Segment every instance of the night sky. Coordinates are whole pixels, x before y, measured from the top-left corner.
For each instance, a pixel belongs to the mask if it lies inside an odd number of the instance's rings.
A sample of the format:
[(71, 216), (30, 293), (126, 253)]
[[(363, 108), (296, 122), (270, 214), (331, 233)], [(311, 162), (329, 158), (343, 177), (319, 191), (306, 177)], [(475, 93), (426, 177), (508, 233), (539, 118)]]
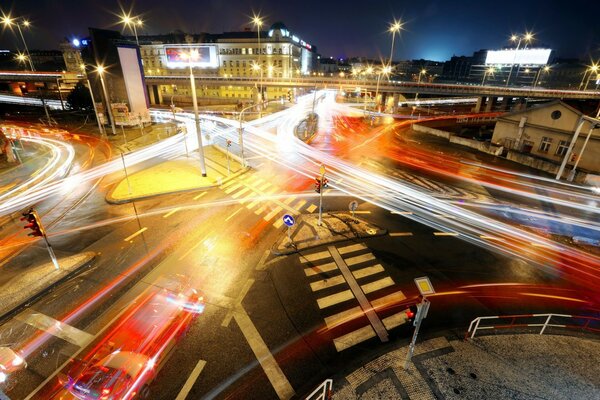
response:
[[(443, 61), (454, 55), (469, 55), (482, 48), (495, 49), (507, 45), (510, 34), (533, 30), (537, 39), (536, 44), (553, 48), (559, 57), (578, 57), (587, 61), (600, 55), (600, 3), (589, 0), (554, 1), (522, 0), (487, 1), (456, 0), (438, 1), (346, 0), (342, 1), (316, 0), (293, 1), (287, 0), (142, 0), (133, 3), (108, 0), (2, 0), (2, 12), (29, 18), (33, 24), (33, 29), (25, 33), (29, 48), (48, 49), (58, 48), (60, 39), (85, 36), (89, 27), (121, 29), (116, 23), (121, 8), (141, 15), (146, 24), (141, 33), (165, 33), (177, 29), (185, 31), (217, 33), (243, 30), (253, 12), (260, 12), (268, 26), (277, 21), (283, 21), (291, 31), (309, 43), (316, 45), (323, 56), (341, 58), (350, 56), (389, 57), (391, 35), (386, 31), (389, 23), (395, 18), (405, 22), (405, 29), (396, 40), (394, 59), (427, 59)], [(20, 43), (10, 31), (4, 30), (0, 35), (0, 48), (13, 48)]]

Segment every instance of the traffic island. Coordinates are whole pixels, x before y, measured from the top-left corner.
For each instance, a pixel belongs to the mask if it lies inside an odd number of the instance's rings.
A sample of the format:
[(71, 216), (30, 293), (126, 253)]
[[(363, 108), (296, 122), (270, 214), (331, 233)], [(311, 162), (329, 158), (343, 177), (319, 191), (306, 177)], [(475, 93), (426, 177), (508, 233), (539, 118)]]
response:
[(297, 216), (294, 225), (290, 227), (284, 236), (276, 242), (271, 251), (275, 255), (284, 255), (293, 253), (327, 244), (353, 239), (362, 238), (370, 238), (387, 234), (387, 230), (353, 216), (346, 212), (335, 213), (324, 213), (322, 216), (322, 225), (318, 224), (319, 214), (306, 214)]
[(0, 287), (0, 318), (4, 318), (17, 312), (60, 283), (68, 279), (85, 267), (91, 264), (96, 257), (96, 253), (92, 252), (85, 252), (83, 253), (74, 255), (58, 259), (59, 269), (56, 269), (53, 263), (49, 262), (36, 267), (29, 268), (16, 276)]

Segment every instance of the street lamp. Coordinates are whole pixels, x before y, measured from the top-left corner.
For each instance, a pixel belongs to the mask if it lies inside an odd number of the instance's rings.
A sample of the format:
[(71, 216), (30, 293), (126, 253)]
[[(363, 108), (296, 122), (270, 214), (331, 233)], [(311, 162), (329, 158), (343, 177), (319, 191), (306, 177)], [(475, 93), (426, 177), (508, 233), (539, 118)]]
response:
[(1, 22), (7, 27), (11, 27), (12, 25), (16, 25), (24, 46), (27, 57), (32, 71), (36, 71), (35, 70), (24, 36), (21, 29), (21, 23), (24, 27), (29, 28), (30, 22), (25, 19), (20, 17), (12, 18), (9, 16), (3, 16)]
[[(261, 60), (262, 51), (260, 39), (260, 29), (263, 23), (262, 19), (259, 15), (255, 15), (252, 20), (252, 22), (255, 26), (257, 30), (258, 48), (258, 64), (260, 68), (260, 77), (259, 88), (260, 86), (259, 99), (258, 97), (259, 102), (262, 102), (263, 92), (263, 85), (262, 81), (263, 77), (263, 70)], [(260, 114), (260, 109), (259, 112)]]
[(80, 64), (80, 68), (85, 76), (92, 103), (93, 108), (97, 122), (100, 134), (105, 138), (106, 134), (100, 121), (98, 114), (94, 97), (90, 82), (88, 78), (87, 77), (86, 68), (85, 64)]
[(482, 86), (484, 85), (486, 77), (487, 76), (490, 74), (493, 74), (495, 72), (495, 68), (493, 67), (489, 67), (489, 68), (485, 70), (482, 82)]
[(525, 41), (525, 46), (524, 46), (526, 49), (527, 44), (531, 42), (533, 39), (533, 34), (529, 32), (526, 32), (523, 36), (513, 34), (510, 39), (513, 42), (517, 42), (517, 44), (513, 58), (513, 62), (512, 62), (506, 82), (506, 86), (510, 85), (509, 84), (510, 79), (519, 49), (522, 42), (523, 41)]
[(138, 17), (133, 18), (129, 15), (124, 15), (122, 16), (121, 17), (121, 23), (122, 23), (126, 26), (130, 27), (134, 33), (136, 41), (136, 43), (139, 47), (139, 43), (137, 31), (137, 26), (141, 26), (143, 25), (143, 21)]
[(199, 54), (197, 50), (191, 50), (189, 54), (184, 54), (182, 58), (187, 58), (190, 72), (190, 81), (194, 111), (195, 123), (196, 130), (199, 149), (201, 172), (203, 177), (207, 176), (204, 156), (202, 140), (200, 123), (197, 100), (196, 96), (195, 79), (192, 66), (192, 61), (199, 58)]
[(533, 88), (535, 88), (539, 82), (539, 79), (542, 71), (548, 74), (550, 70), (550, 67), (546, 65), (542, 68), (539, 69), (537, 75), (536, 80), (535, 80)]
[(377, 110), (377, 112), (379, 112), (378, 101), (379, 87), (381, 75), (383, 74), (387, 76), (391, 71), (391, 67), (382, 65), (382, 67), (377, 75), (376, 93), (375, 96), (375, 106)]
[(102, 65), (96, 66), (96, 71), (100, 79), (105, 102), (107, 110), (108, 115), (111, 123), (112, 132), (115, 137), (116, 135), (116, 130), (115, 123), (112, 112), (110, 101), (106, 87), (103, 77), (104, 73), (106, 69)]
[[(419, 72), (417, 84), (420, 84), (421, 82), (421, 77), (422, 75), (426, 75), (427, 71), (427, 70), (423, 68)], [(416, 101), (418, 98), (419, 93), (417, 92), (414, 99)]]
[(580, 85), (580, 89), (583, 82), (585, 80), (585, 76), (589, 71), (589, 75), (585, 85), (583, 88), (584, 91), (587, 90), (590, 81), (593, 74), (596, 73), (598, 78), (598, 74), (600, 67), (600, 66), (596, 64), (594, 64), (591, 66), (585, 71), (584, 76)]
[(390, 68), (392, 64), (395, 35), (398, 32), (402, 29), (402, 25), (400, 21), (394, 21), (390, 26), (388, 30), (388, 31), (392, 33), (391, 49), (389, 63)]

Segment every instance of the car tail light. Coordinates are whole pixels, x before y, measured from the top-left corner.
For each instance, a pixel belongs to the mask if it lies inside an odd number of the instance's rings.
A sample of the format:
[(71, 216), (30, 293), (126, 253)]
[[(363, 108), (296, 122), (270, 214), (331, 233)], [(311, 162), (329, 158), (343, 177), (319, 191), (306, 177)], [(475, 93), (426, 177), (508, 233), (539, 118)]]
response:
[(109, 394), (111, 390), (112, 389), (106, 388), (102, 390), (102, 394), (105, 395)]

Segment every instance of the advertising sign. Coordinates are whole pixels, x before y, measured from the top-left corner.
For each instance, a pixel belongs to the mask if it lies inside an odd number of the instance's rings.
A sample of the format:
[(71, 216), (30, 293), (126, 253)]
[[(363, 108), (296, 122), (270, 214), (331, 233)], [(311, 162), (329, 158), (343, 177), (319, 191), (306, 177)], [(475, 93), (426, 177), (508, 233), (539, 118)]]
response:
[(496, 51), (492, 50), (488, 51), (485, 63), (487, 65), (509, 64), (532, 65), (546, 65), (550, 57), (551, 49), (513, 49), (509, 50), (500, 50)]
[(189, 56), (192, 55), (191, 66), (197, 68), (217, 68), (218, 64), (216, 46), (170, 46), (165, 48), (166, 61), (168, 68), (184, 68), (188, 67), (190, 63)]

